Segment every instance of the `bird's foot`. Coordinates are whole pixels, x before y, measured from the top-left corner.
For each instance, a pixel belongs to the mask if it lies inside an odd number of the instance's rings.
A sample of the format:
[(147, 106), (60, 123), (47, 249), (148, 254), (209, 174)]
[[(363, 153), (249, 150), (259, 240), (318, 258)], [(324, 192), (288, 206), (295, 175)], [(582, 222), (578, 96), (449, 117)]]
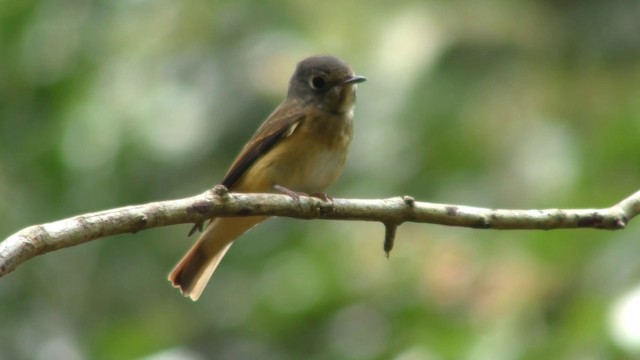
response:
[(307, 196), (308, 194), (301, 192), (297, 192), (280, 185), (274, 184), (273, 187), (276, 190), (281, 193), (289, 196), (294, 199), (295, 202), (298, 203), (300, 198), (300, 196)]
[(309, 195), (309, 196), (318, 198), (326, 202), (333, 202), (333, 198), (330, 196), (325, 192), (320, 192), (316, 193), (313, 193)]

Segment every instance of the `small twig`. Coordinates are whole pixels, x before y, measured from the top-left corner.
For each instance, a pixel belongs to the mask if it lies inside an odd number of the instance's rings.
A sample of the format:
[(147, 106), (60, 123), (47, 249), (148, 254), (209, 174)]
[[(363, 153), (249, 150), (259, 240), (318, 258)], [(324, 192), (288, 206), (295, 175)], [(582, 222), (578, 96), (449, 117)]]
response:
[(523, 230), (542, 229), (546, 230), (568, 228), (623, 229), (631, 219), (640, 214), (640, 190), (612, 207), (600, 209), (585, 209), (505, 210), (420, 202), (408, 196), (385, 199), (333, 199), (330, 203), (316, 197), (302, 196), (295, 200), (288, 195), (274, 194), (252, 194), (230, 193), (222, 187), (217, 187), (200, 195), (188, 198), (130, 206), (81, 215), (49, 223), (27, 227), (10, 236), (0, 244), (0, 277), (14, 270), (17, 266), (35, 256), (63, 248), (77, 245), (96, 239), (122, 233), (133, 233), (150, 228), (187, 223), (200, 224), (212, 217), (227, 216), (247, 216), (260, 215), (289, 217), (306, 219), (381, 221), (386, 226), (385, 251), (391, 250), (395, 228), (404, 221), (486, 229), (519, 229)]
[(385, 227), (385, 235), (383, 249), (388, 260), (391, 250), (393, 249), (395, 238), (396, 232), (398, 225), (394, 223), (384, 223)]

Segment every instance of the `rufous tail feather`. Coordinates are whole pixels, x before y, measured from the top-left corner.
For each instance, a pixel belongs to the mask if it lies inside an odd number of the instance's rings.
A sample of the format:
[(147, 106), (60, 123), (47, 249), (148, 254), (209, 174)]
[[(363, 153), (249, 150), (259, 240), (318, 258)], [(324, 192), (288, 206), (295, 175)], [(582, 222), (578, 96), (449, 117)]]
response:
[(238, 217), (234, 218), (217, 218), (211, 221), (199, 239), (168, 275), (168, 280), (185, 295), (196, 301), (200, 296), (220, 262), (235, 239), (260, 222), (264, 221), (267, 217)]

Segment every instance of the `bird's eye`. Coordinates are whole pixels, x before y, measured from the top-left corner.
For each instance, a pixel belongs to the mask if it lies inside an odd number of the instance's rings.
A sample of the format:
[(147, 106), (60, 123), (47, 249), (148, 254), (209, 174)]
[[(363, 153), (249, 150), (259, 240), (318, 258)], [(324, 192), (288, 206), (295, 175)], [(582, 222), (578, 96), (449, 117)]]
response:
[(326, 79), (320, 76), (315, 76), (310, 79), (310, 86), (314, 89), (321, 89), (325, 87), (326, 85)]

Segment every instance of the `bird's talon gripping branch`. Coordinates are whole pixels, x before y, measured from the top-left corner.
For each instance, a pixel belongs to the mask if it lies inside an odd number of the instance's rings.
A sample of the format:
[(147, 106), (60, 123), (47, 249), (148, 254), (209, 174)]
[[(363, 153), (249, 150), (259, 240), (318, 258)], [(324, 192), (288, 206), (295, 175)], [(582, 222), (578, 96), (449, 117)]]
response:
[(326, 202), (333, 202), (333, 198), (330, 196), (325, 192), (321, 192), (317, 193), (313, 193), (309, 195), (312, 197), (318, 198)]
[(309, 194), (294, 191), (280, 185), (275, 184), (274, 183), (273, 188), (281, 193), (290, 196), (298, 205), (300, 198), (300, 196), (306, 196)]

